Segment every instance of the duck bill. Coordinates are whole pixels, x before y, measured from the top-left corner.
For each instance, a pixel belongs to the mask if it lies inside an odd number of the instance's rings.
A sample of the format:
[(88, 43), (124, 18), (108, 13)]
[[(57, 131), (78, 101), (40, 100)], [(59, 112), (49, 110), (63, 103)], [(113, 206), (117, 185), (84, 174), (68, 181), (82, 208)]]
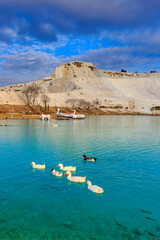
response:
[(55, 166), (58, 167), (59, 167), (59, 165)]
[(65, 176), (67, 173), (64, 173)]

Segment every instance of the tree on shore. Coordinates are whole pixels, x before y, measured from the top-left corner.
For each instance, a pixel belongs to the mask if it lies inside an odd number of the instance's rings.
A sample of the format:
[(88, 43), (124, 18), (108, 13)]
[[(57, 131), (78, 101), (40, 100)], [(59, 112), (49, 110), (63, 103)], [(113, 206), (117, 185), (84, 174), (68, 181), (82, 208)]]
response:
[(50, 98), (45, 94), (43, 94), (41, 98), (41, 101), (44, 103), (45, 107), (45, 112), (47, 108), (47, 104), (50, 100)]
[(26, 86), (24, 90), (23, 89), (23, 93), (25, 96), (27, 101), (27, 105), (34, 105), (35, 103), (35, 101), (39, 94), (41, 89), (40, 86), (39, 86), (36, 84), (31, 84), (33, 85)]
[(94, 101), (93, 99), (93, 104), (96, 108), (97, 107), (101, 104), (101, 102), (97, 97)]

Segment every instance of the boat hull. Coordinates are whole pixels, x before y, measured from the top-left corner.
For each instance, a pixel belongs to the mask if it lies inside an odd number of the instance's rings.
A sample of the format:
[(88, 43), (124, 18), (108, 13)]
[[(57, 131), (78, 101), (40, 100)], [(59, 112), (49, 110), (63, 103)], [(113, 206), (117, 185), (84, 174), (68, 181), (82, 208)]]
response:
[(57, 113), (57, 117), (71, 118), (74, 119), (84, 119), (85, 117), (85, 115), (79, 115), (71, 114)]
[(41, 115), (40, 118), (42, 120), (51, 120), (51, 116), (49, 115)]

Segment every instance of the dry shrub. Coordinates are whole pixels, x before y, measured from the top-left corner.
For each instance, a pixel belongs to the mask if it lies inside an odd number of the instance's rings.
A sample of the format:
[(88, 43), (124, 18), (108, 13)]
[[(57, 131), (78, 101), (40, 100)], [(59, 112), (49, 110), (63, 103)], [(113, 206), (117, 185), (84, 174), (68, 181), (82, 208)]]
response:
[(71, 98), (73, 99), (68, 99), (64, 102), (67, 104), (73, 105), (72, 106), (72, 107), (87, 108), (94, 106), (93, 105), (91, 102), (87, 101), (84, 99), (77, 99)]
[(94, 71), (95, 67), (91, 66), (87, 66), (93, 71)]
[(82, 62), (74, 62), (74, 65), (78, 67), (79, 69), (82, 65)]
[(101, 104), (101, 102), (97, 97), (94, 101), (93, 99), (93, 104), (96, 108), (97, 107)]

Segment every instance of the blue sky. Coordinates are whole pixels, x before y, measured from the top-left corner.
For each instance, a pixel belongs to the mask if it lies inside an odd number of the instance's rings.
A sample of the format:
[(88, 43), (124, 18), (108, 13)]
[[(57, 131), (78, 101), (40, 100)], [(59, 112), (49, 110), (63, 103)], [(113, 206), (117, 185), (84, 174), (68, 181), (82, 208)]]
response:
[(120, 71), (123, 68), (130, 72), (150, 72), (151, 70), (160, 71), (160, 0), (0, 0), (0, 86), (26, 82), (40, 79), (51, 74), (56, 66), (71, 61), (84, 61), (91, 62), (101, 69)]

